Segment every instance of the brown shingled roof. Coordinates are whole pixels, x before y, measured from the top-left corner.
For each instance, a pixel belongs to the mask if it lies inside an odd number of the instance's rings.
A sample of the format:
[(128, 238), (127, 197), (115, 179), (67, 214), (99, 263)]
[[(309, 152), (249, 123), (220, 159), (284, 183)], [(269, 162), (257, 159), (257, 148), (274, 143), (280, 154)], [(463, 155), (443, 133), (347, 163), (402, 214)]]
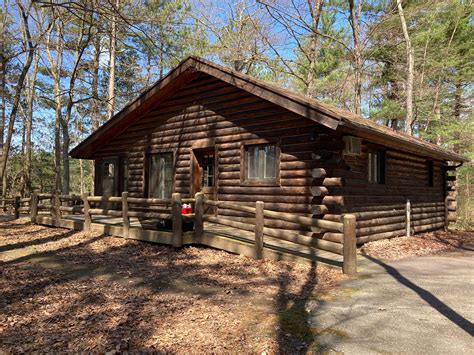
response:
[(112, 137), (112, 132), (116, 133), (124, 130), (134, 123), (141, 112), (147, 109), (151, 101), (160, 96), (167, 97), (174, 91), (168, 88), (177, 87), (192, 79), (197, 73), (201, 72), (215, 77), (250, 93), (274, 103), (332, 129), (342, 129), (351, 134), (376, 142), (415, 154), (422, 155), (444, 160), (461, 161), (469, 161), (465, 157), (436, 145), (415, 137), (396, 131), (343, 109), (338, 108), (290, 91), (211, 62), (198, 57), (191, 56), (184, 60), (166, 76), (128, 105), (71, 151), (71, 156), (78, 158), (90, 158), (95, 148), (103, 144)]

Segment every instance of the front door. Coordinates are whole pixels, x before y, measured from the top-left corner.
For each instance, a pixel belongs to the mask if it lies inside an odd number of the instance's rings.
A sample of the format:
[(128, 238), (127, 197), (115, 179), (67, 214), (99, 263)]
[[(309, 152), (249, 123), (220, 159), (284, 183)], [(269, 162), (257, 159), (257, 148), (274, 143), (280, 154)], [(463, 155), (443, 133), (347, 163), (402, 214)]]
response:
[(204, 148), (202, 149), (193, 149), (193, 157), (192, 180), (192, 193), (203, 192), (209, 199), (214, 199), (216, 191), (216, 165), (215, 148)]

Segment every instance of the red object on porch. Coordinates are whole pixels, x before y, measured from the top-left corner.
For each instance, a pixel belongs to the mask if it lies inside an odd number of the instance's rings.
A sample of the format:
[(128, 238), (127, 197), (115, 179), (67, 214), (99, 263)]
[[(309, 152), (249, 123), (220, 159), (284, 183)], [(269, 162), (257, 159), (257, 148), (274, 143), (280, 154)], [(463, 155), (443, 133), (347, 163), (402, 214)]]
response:
[(191, 205), (183, 205), (182, 208), (182, 215), (188, 214), (192, 213), (192, 210)]

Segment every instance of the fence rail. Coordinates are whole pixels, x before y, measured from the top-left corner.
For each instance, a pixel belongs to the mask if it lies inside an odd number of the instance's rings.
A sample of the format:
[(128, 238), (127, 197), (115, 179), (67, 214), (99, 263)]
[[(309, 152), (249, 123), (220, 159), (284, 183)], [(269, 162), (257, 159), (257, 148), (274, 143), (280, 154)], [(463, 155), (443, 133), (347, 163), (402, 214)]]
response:
[[(198, 228), (194, 228), (198, 239), (204, 231), (203, 222), (208, 222), (256, 233), (254, 242), (255, 254), (258, 258), (262, 258), (264, 245), (264, 238), (267, 236), (306, 247), (311, 247), (334, 253), (343, 256), (343, 272), (349, 274), (355, 274), (357, 269), (356, 260), (356, 220), (354, 215), (344, 215), (341, 222), (323, 220), (265, 209), (265, 204), (261, 201), (257, 201), (254, 207), (238, 205), (222, 201), (215, 201), (206, 199), (204, 195), (196, 194), (196, 211), (195, 222)], [(314, 227), (318, 228), (324, 232), (322, 238), (318, 238), (302, 235), (298, 233), (280, 229), (267, 227), (266, 222), (269, 219), (295, 223), (303, 227)], [(255, 218), (255, 222), (241, 222), (236, 220), (232, 220), (232, 217), (220, 217), (204, 214), (205, 206), (215, 207), (252, 214)]]

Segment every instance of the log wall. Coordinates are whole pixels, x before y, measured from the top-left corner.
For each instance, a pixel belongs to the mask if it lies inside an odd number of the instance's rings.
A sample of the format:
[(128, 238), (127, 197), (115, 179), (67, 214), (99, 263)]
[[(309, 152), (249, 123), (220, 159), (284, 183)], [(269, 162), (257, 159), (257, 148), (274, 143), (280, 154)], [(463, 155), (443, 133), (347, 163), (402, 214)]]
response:
[[(157, 107), (127, 130), (96, 152), (96, 160), (119, 155), (127, 156), (129, 160), (129, 196), (134, 197), (146, 197), (145, 176), (146, 152), (175, 152), (175, 182), (174, 191), (186, 196), (191, 196), (191, 152), (193, 145), (206, 140), (215, 145), (217, 153), (216, 157), (218, 162), (217, 199), (243, 205), (252, 205), (259, 200), (265, 202), (265, 208), (307, 216), (311, 216), (313, 196), (312, 190), (314, 169), (329, 166), (342, 168), (342, 160), (333, 157), (331, 151), (342, 151), (342, 141), (335, 132), (304, 118), (216, 79), (201, 75), (184, 87), (175, 95)], [(264, 139), (278, 144), (280, 148), (280, 186), (240, 186), (241, 145), (257, 139)], [(240, 221), (249, 221), (249, 216), (222, 208), (217, 212), (221, 215), (231, 216)], [(301, 226), (269, 220), (269, 226), (301, 230)]]
[(358, 243), (404, 235), (406, 231), (406, 214), (405, 210), (407, 199), (411, 204), (411, 229), (412, 233), (444, 228), (444, 200), (446, 192), (446, 181), (443, 161), (433, 161), (433, 186), (429, 186), (428, 160), (424, 157), (416, 156), (389, 149), (385, 150), (385, 184), (368, 183), (367, 178), (368, 168), (368, 152), (372, 144), (363, 141), (362, 148), (362, 154), (357, 156), (344, 155), (344, 162), (348, 165), (349, 172), (344, 180), (342, 187), (330, 188), (330, 194), (340, 196), (341, 203), (339, 206), (342, 213), (352, 212), (357, 216), (357, 233)]

